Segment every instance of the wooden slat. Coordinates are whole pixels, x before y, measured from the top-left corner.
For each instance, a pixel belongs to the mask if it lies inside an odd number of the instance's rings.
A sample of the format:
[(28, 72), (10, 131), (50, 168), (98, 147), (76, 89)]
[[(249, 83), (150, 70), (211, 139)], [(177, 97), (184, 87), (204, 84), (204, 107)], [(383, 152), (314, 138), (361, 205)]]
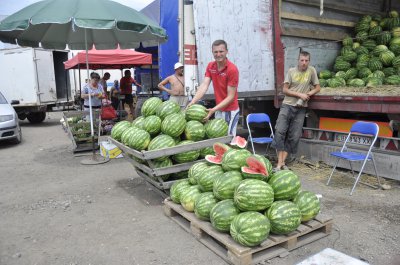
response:
[(318, 17), (309, 16), (303, 15), (287, 12), (281, 12), (281, 18), (283, 18), (293, 20), (303, 21), (307, 22), (325, 24), (339, 26), (345, 27), (349, 27), (353, 28), (356, 24), (354, 22), (338, 20), (337, 19), (333, 19)]
[(279, 256), (285, 256), (289, 254), (289, 251), (331, 234), (328, 228), (332, 226), (332, 220), (323, 223), (312, 220), (320, 225), (313, 228), (305, 226), (300, 226), (299, 230), (287, 235), (271, 235), (263, 242), (259, 246), (253, 247), (246, 247), (239, 244), (230, 237), (228, 233), (221, 233), (215, 230), (210, 223), (199, 219), (193, 213), (185, 211), (181, 205), (171, 202), (169, 198), (164, 201), (165, 214), (180, 225), (187, 231), (191, 233), (201, 242), (230, 264), (239, 265), (248, 265), (253, 264)]
[(282, 35), (299, 37), (315, 39), (332, 40), (339, 41), (337, 40), (342, 40), (346, 35), (346, 33), (338, 32), (332, 32), (317, 30), (311, 30), (299, 28), (287, 27), (283, 27), (282, 30)]
[[(344, 12), (348, 13), (352, 13), (361, 15), (365, 15), (366, 12), (370, 14), (370, 11), (359, 9), (349, 8), (349, 7), (339, 3), (338, 4), (332, 1), (329, 3), (324, 2), (324, 9), (330, 9)], [(296, 3), (298, 4), (316, 7), (320, 8), (320, 2), (319, 0), (315, 1), (305, 0), (283, 0), (286, 2)], [(384, 15), (384, 13), (379, 10), (375, 10), (374, 12), (378, 14)]]
[(137, 158), (144, 159), (144, 157), (143, 153), (138, 151), (131, 148), (110, 137), (107, 137), (107, 140), (115, 145), (123, 151), (124, 153), (133, 155), (134, 156)]
[(179, 164), (174, 165), (169, 167), (157, 168), (152, 169), (153, 171), (153, 175), (156, 176), (160, 176), (168, 174), (176, 173), (188, 170), (190, 167), (196, 163), (206, 161), (203, 159), (199, 160), (198, 160), (190, 162)]

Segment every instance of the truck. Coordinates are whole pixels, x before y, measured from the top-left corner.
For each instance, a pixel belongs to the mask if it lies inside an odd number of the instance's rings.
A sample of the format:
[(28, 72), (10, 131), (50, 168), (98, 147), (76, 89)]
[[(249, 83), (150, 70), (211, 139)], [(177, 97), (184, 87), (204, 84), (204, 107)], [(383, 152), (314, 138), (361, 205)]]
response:
[[(185, 67), (185, 88), (189, 97), (194, 95), (203, 78), (207, 63), (213, 60), (211, 49), (212, 42), (217, 39), (224, 39), (228, 44), (228, 58), (238, 66), (240, 77), (238, 92), (241, 111), (241, 123), (245, 128), (245, 118), (248, 113), (260, 112), (268, 114), (275, 123), (283, 97), (282, 90), (285, 73), (289, 68), (297, 65), (297, 60), (300, 49), (311, 53), (311, 64), (319, 71), (326, 69), (332, 70), (336, 57), (340, 55), (343, 39), (347, 36), (355, 36), (354, 28), (363, 16), (376, 14), (385, 17), (392, 10), (400, 11), (400, 2), (387, 0), (345, 0), (341, 1), (327, 0), (323, 1), (315, 0), (257, 0), (253, 1), (229, 0), (192, 1), (188, 0), (170, 1), (160, 0), (156, 10), (160, 11), (159, 24), (174, 34), (169, 34), (168, 49), (163, 49), (164, 44), (160, 46), (160, 62), (159, 66), (161, 78), (165, 78), (166, 71), (172, 71), (172, 65), (177, 61), (183, 62)], [(372, 89), (364, 87), (356, 90), (346, 88), (324, 89), (310, 101), (298, 155), (317, 161), (323, 161), (331, 165), (329, 153), (340, 146), (342, 137), (349, 129), (349, 123), (359, 120), (379, 122), (381, 134), (375, 150), (379, 173), (383, 176), (399, 180), (400, 160), (400, 148), (398, 135), (393, 134), (393, 128), (390, 128), (390, 121), (400, 119), (400, 86), (391, 86), (388, 93), (384, 93), (378, 88)], [(205, 97), (206, 104), (213, 105), (213, 90), (211, 86)], [(170, 18), (168, 14), (176, 14), (176, 18)], [(367, 172), (373, 172), (373, 168), (367, 168)], [(178, 28), (177, 35), (174, 28)]]
[(33, 48), (15, 47), (15, 48), (0, 49), (0, 71), (3, 77), (1, 91), (8, 101), (11, 102), (18, 115), (21, 120), (27, 119), (31, 123), (40, 123), (44, 121), (46, 116), (46, 111), (53, 111), (74, 105), (75, 83), (72, 75), (65, 71), (63, 62), (68, 60), (70, 56), (70, 51), (51, 50), (47, 50), (39, 48)]

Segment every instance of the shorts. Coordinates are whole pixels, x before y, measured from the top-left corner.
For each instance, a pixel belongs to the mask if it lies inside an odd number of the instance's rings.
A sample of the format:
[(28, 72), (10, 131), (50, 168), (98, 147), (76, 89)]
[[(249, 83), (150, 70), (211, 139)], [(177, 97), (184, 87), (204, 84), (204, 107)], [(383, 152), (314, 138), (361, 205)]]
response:
[(215, 114), (215, 118), (221, 118), (225, 120), (228, 124), (229, 125), (228, 130), (228, 135), (235, 136), (236, 136), (236, 131), (239, 118), (239, 113), (240, 109), (236, 109), (238, 110), (230, 111), (225, 111), (227, 112), (220, 111), (216, 111)]
[(173, 96), (171, 95), (169, 99), (170, 100), (175, 101), (181, 108), (182, 109), (186, 107), (188, 103), (188, 97), (186, 96)]
[(302, 134), (302, 130), (304, 122), (306, 112), (306, 108), (300, 108), (285, 104), (282, 104), (276, 124), (275, 129), (274, 138), (271, 146), (278, 151), (285, 151), (290, 154), (296, 154), (297, 152), (299, 141)]
[(133, 98), (132, 94), (122, 94), (120, 95), (125, 97), (123, 98), (121, 98), (122, 105), (123, 104), (133, 104)]

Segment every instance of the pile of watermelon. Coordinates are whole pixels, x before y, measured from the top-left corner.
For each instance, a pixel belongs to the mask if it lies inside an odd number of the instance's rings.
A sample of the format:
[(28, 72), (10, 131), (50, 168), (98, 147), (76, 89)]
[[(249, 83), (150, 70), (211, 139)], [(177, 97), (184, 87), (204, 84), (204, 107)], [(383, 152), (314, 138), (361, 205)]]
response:
[(360, 87), (374, 87), (382, 85), (400, 85), (400, 19), (397, 11), (393, 10), (389, 12), (387, 17), (382, 17), (379, 15), (366, 15), (360, 18), (355, 27), (354, 32), (354, 36), (347, 36), (342, 41), (343, 46), (333, 65), (333, 71), (327, 70), (322, 70), (319, 74), (321, 87), (341, 87), (345, 86)]
[(288, 234), (296, 230), (301, 223), (312, 219), (320, 212), (320, 203), (318, 197), (313, 192), (301, 190), (301, 184), (298, 176), (290, 170), (284, 170), (273, 173), (270, 161), (263, 156), (252, 154), (244, 148), (242, 139), (234, 140), (231, 146), (216, 142), (213, 147), (215, 154), (206, 156), (207, 162), (198, 162), (189, 169), (188, 178), (175, 182), (170, 189), (170, 195), (173, 202), (181, 204), (184, 209), (194, 213), (199, 219), (210, 221), (212, 226), (218, 231), (230, 233), (233, 239), (244, 246), (256, 246), (266, 240), (270, 233), (279, 234)]
[[(161, 98), (155, 97), (151, 97), (144, 102), (141, 111), (142, 115), (136, 118), (133, 122), (126, 121), (122, 121), (113, 126), (111, 133), (111, 137), (116, 140), (129, 147), (138, 151), (152, 151), (181, 145), (190, 144), (198, 141), (225, 136), (228, 134), (228, 125), (226, 121), (222, 119), (212, 119), (205, 123), (204, 120), (208, 113), (204, 106), (197, 104), (190, 106), (186, 111), (182, 111), (177, 103), (170, 100), (162, 102)], [(193, 150), (169, 156), (158, 157), (150, 162), (157, 168), (168, 167), (177, 164), (195, 161), (202, 157), (214, 153), (212, 147), (199, 150)], [(187, 177), (187, 171), (180, 174), (176, 174), (175, 178), (183, 178)], [(170, 175), (160, 176), (164, 181), (168, 179)], [(148, 163), (142, 160), (141, 163)]]

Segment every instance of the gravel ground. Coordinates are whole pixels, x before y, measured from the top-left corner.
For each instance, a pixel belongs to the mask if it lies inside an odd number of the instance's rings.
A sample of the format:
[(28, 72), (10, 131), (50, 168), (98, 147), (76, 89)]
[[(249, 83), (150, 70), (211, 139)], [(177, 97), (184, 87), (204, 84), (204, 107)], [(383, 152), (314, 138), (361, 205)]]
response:
[[(32, 125), (22, 120), (23, 142), (17, 146), (4, 142), (0, 143), (1, 160), (0, 165), (0, 264), (15, 265), (50, 264), (54, 265), (89, 264), (101, 265), (150, 264), (226, 264), (222, 259), (162, 213), (162, 196), (138, 176), (130, 163), (124, 159), (115, 159), (105, 164), (90, 166), (80, 164), (85, 157), (73, 155), (71, 142), (59, 123), (61, 113), (51, 113), (43, 124)], [(348, 196), (352, 182), (343, 177), (335, 177), (329, 187), (324, 184), (331, 169), (322, 164), (306, 163), (293, 163), (289, 165), (301, 178), (303, 188), (322, 195), (322, 212), (334, 218), (333, 234), (291, 252), (288, 256), (261, 262), (261, 264), (295, 264), (328, 247), (333, 248), (346, 254), (373, 264), (399, 264), (400, 234), (400, 184), (395, 181), (384, 181), (392, 187), (388, 190), (376, 190), (360, 184), (352, 196)], [(364, 179), (371, 184), (375, 180), (366, 175)]]

